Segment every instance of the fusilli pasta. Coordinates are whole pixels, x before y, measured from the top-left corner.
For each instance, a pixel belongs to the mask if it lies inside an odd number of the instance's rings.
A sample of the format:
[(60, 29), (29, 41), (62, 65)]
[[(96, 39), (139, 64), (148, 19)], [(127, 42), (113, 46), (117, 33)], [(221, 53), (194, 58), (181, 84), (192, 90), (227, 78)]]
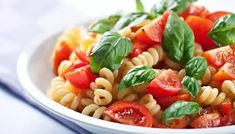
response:
[(202, 55), (203, 51), (203, 50), (200, 44), (196, 43), (195, 44), (195, 49), (194, 54), (195, 56), (199, 56)]
[(119, 90), (117, 94), (117, 99), (120, 100), (128, 100), (135, 101), (139, 100), (139, 96), (137, 94), (136, 95), (132, 89), (129, 88), (124, 90)]
[(226, 80), (222, 83), (222, 87), (221, 87), (223, 92), (225, 93), (228, 98), (235, 100), (235, 81), (227, 80)]
[(59, 77), (56, 77), (52, 80), (51, 85), (50, 93), (50, 98), (54, 100), (62, 105), (63, 105), (71, 109), (76, 110), (77, 110), (80, 102), (80, 99), (79, 94), (76, 94), (72, 91), (66, 86), (65, 81), (63, 78)]
[(161, 109), (159, 103), (158, 105), (156, 100), (155, 100), (151, 94), (147, 94), (145, 95), (140, 99), (139, 103), (145, 105), (145, 107), (146, 107), (150, 110), (153, 115), (156, 115)]
[(196, 97), (196, 101), (201, 104), (207, 106), (207, 105), (211, 105), (213, 106), (221, 104), (225, 99), (226, 97), (224, 93), (222, 91), (220, 94), (217, 88), (212, 88), (209, 86), (204, 86), (202, 87), (201, 88), (197, 96)]
[(169, 67), (175, 70), (179, 70), (180, 69), (180, 65), (177, 63), (173, 61), (166, 56), (164, 60), (164, 63)]
[(58, 68), (58, 75), (63, 78), (64, 78), (65, 73), (68, 68), (73, 64), (73, 62), (66, 60), (65, 60), (61, 62)]
[(104, 115), (104, 114), (106, 107), (97, 105), (98, 104), (91, 104), (87, 106), (82, 110), (82, 111), (81, 113), (85, 115), (91, 116), (98, 119), (110, 120), (110, 119), (109, 117)]

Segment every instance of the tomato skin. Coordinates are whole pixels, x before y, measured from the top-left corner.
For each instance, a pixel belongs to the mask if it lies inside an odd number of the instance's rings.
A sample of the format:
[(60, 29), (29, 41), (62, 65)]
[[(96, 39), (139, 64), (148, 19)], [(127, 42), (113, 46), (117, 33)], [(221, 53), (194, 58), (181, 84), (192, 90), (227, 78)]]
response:
[(111, 118), (113, 120), (120, 123), (125, 124), (131, 125), (148, 127), (152, 127), (153, 119), (152, 115), (149, 109), (148, 109), (143, 105), (133, 101), (119, 101), (112, 104), (105, 110), (105, 114)]
[(206, 18), (212, 21), (213, 22), (215, 22), (220, 18), (226, 15), (230, 14), (230, 12), (224, 11), (218, 11), (211, 13), (206, 16)]
[(224, 102), (219, 105), (218, 108), (219, 112), (222, 114), (221, 121), (221, 125), (223, 126), (227, 125), (232, 124), (233, 120), (233, 110), (231, 102), (227, 101), (229, 102)]
[(156, 99), (158, 103), (161, 107), (161, 109), (165, 110), (165, 109), (171, 105), (173, 103), (179, 100), (190, 101), (191, 97), (190, 98), (190, 94), (184, 94), (180, 95), (177, 95), (169, 97), (160, 98), (156, 98)]
[(167, 22), (168, 16), (170, 15), (171, 11), (167, 11), (169, 12), (165, 12), (162, 16), (160, 16), (151, 22), (147, 25), (141, 28), (136, 32), (136, 36), (138, 40), (146, 44), (146, 45), (150, 45), (151, 46), (162, 42), (162, 36), (165, 26)]
[(134, 40), (133, 42), (132, 40), (133, 48), (129, 56), (130, 60), (131, 59), (138, 56), (139, 55), (149, 47), (143, 43), (139, 42), (138, 40)]
[(178, 15), (184, 18), (187, 18), (189, 16), (196, 16), (204, 18), (208, 15), (209, 11), (203, 6), (194, 5), (190, 5), (185, 12), (184, 12)]
[(89, 63), (90, 61), (90, 57), (89, 53), (83, 52), (81, 51), (80, 47), (77, 47), (75, 50), (75, 54), (77, 55), (78, 59), (82, 61), (82, 62)]
[(225, 63), (221, 68), (213, 77), (214, 80), (218, 80), (216, 81), (222, 82), (226, 80), (235, 80), (235, 65), (230, 63)]
[(65, 77), (74, 87), (85, 90), (90, 88), (90, 83), (94, 81), (97, 77), (95, 74), (93, 74), (91, 70), (89, 65), (85, 65), (87, 66), (83, 66), (73, 70), (65, 74)]
[(206, 114), (198, 117), (193, 120), (191, 124), (191, 127), (194, 128), (208, 128), (220, 126), (220, 122), (221, 124), (219, 113), (215, 112), (215, 113)]
[(61, 76), (65, 76), (65, 74), (75, 69), (88, 65), (88, 63), (77, 61), (73, 62), (67, 69), (63, 70), (62, 74), (61, 72)]
[(147, 92), (153, 95), (155, 97), (153, 98), (167, 97), (172, 96), (178, 93), (182, 88), (181, 82), (180, 82), (179, 78), (175, 72), (169, 69), (165, 71), (164, 71), (148, 84), (147, 88)]
[(195, 40), (198, 43), (202, 46), (203, 50), (209, 50), (209, 49), (217, 47), (216, 45), (208, 35), (209, 30), (210, 31), (214, 24), (211, 20), (195, 16), (188, 16), (185, 21), (189, 26), (192, 30), (194, 34)]
[(212, 66), (218, 69), (219, 68), (225, 64), (229, 59), (232, 61), (232, 59), (229, 58), (233, 57), (233, 51), (231, 47), (229, 46), (226, 46), (218, 48), (203, 52), (202, 56), (206, 58), (207, 62)]
[(72, 50), (67, 44), (63, 43), (59, 45), (55, 48), (52, 59), (53, 61), (53, 70), (56, 75), (58, 75), (58, 68), (61, 62), (65, 60), (69, 59), (69, 57), (72, 52)]

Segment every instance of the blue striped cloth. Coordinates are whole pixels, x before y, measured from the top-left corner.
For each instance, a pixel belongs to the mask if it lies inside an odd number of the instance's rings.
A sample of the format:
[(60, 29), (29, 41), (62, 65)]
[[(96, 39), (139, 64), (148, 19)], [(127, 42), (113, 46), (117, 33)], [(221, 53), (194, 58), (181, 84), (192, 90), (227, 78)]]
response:
[(23, 101), (44, 114), (62, 124), (76, 133), (89, 134), (89, 132), (85, 130), (76, 124), (68, 120), (62, 118), (48, 111), (42, 107), (30, 98), (21, 88), (17, 78), (16, 70), (16, 66), (18, 58), (20, 53), (24, 48), (26, 44), (30, 44), (30, 41), (45, 34), (55, 30), (60, 29), (66, 26), (77, 23), (78, 19), (81, 15), (78, 13), (77, 15), (70, 7), (66, 7), (57, 0), (42, 0), (38, 1), (26, 0), (0, 0), (0, 19), (1, 17), (0, 26), (0, 47), (1, 45), (0, 54), (0, 87), (13, 96)]

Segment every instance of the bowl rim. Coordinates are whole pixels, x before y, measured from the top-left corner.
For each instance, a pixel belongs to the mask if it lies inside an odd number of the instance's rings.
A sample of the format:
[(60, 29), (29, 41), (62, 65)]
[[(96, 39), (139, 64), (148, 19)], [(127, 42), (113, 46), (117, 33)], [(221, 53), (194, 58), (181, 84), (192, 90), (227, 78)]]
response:
[(57, 103), (52, 100), (40, 91), (40, 89), (35, 86), (30, 78), (28, 71), (30, 60), (35, 52), (37, 51), (40, 46), (44, 44), (47, 40), (51, 39), (55, 40), (56, 39), (56, 35), (58, 35), (63, 30), (59, 30), (55, 32), (51, 32), (50, 36), (45, 35), (42, 37), (40, 37), (30, 44), (27, 46), (33, 46), (31, 47), (26, 47), (22, 52), (19, 57), (17, 64), (17, 74), (21, 85), (25, 91), (29, 94), (32, 99), (36, 101), (39, 105), (53, 113), (74, 122), (79, 122), (87, 125), (96, 126), (103, 129), (108, 129), (114, 131), (122, 132), (135, 133), (149, 133), (147, 134), (156, 133), (166, 133), (173, 134), (180, 133), (182, 134), (186, 132), (188, 133), (192, 133), (196, 134), (217, 132), (230, 133), (235, 131), (235, 125), (212, 128), (189, 129), (181, 129), (159, 128), (150, 128), (135, 126), (127, 125), (103, 120), (94, 118), (80, 113), (72, 110)]

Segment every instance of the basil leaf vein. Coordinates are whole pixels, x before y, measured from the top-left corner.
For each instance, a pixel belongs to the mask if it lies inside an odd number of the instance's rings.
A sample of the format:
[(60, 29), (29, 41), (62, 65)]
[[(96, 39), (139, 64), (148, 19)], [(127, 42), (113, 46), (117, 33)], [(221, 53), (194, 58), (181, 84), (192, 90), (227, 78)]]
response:
[(121, 63), (126, 56), (131, 52), (132, 48), (132, 43), (127, 38), (123, 38), (119, 33), (115, 32), (107, 32), (105, 33), (104, 33), (100, 41), (97, 43), (92, 51), (90, 59), (90, 64), (91, 68), (94, 73), (98, 73), (100, 69), (104, 67), (108, 68), (113, 71), (118, 69), (120, 67)]
[(206, 59), (204, 57), (198, 56), (199, 57), (194, 57), (190, 60), (187, 62), (186, 66), (185, 70), (186, 68), (186, 75), (193, 77), (198, 80), (204, 75), (208, 66)]
[(163, 41), (162, 43), (163, 49), (166, 53), (169, 58), (174, 61), (180, 64), (181, 65), (185, 65), (194, 55), (194, 36), (192, 30), (177, 16), (178, 15), (173, 12), (169, 17), (163, 33)]
[(162, 119), (166, 124), (171, 120), (180, 118), (186, 115), (188, 115), (195, 114), (199, 112), (201, 108), (196, 102), (190, 102), (179, 100), (172, 104), (164, 111), (162, 115)]
[(92, 32), (100, 33), (102, 34), (106, 32), (111, 30), (114, 26), (116, 23), (121, 17), (120, 15), (112, 15), (107, 18), (104, 18), (97, 21), (89, 27), (89, 31)]
[(122, 79), (118, 88), (120, 90), (128, 88), (134, 86), (140, 85), (142, 84), (151, 82), (155, 77), (156, 72), (151, 67), (143, 66), (138, 66), (134, 68), (129, 71), (128, 72)]
[(230, 14), (222, 17), (218, 20), (216, 22), (209, 33), (208, 34), (214, 41), (218, 46), (223, 46), (230, 45), (234, 43), (235, 43), (235, 14)]
[(194, 77), (187, 76), (186, 75), (182, 81), (182, 83), (185, 89), (189, 92), (191, 96), (195, 98), (197, 95), (200, 89), (200, 86), (197, 81)]

